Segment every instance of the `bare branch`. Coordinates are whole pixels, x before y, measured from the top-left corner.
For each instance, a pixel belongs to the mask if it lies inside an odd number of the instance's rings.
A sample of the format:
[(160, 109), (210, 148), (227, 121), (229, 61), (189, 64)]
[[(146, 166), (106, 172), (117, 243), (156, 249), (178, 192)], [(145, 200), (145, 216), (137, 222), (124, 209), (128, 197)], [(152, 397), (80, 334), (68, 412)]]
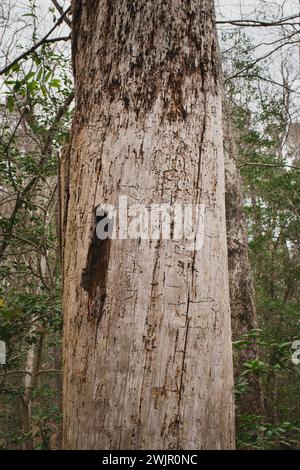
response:
[(30, 240), (24, 238), (13, 234), (12, 233), (6, 234), (8, 233), (0, 233), (0, 236), (4, 237), (8, 237), (16, 239), (26, 244), (28, 244), (35, 248), (36, 250), (38, 247), (38, 246)]
[(281, 44), (271, 51), (260, 57), (246, 67), (235, 74), (225, 79), (225, 82), (232, 79), (240, 77), (244, 72), (246, 72), (251, 69), (259, 62), (267, 58), (280, 49), (286, 45), (299, 44), (299, 41), (289, 41), (282, 44)]
[(249, 74), (246, 75), (240, 75), (239, 78), (243, 78), (250, 79), (252, 78), (260, 80), (279, 86), (292, 93), (298, 94), (299, 95), (300, 93), (295, 90), (292, 89), (283, 83), (278, 82), (269, 78), (264, 77), (259, 75), (253, 74), (254, 75)]
[(62, 105), (58, 110), (56, 115), (50, 128), (48, 132), (48, 136), (45, 144), (42, 150), (42, 154), (45, 154), (51, 142), (52, 136), (53, 138), (53, 133), (56, 130), (57, 126), (67, 111), (73, 100), (75, 95), (72, 91), (68, 96), (65, 101)]
[(47, 39), (44, 43), (53, 43), (63, 41), (67, 41), (71, 39), (71, 35), (67, 36), (66, 36), (54, 38)]
[(275, 21), (264, 21), (247, 19), (231, 20), (218, 20), (217, 19), (216, 24), (228, 24), (236, 26), (247, 27), (266, 27), (285, 26), (289, 25), (290, 26), (299, 26), (299, 23), (293, 22), (289, 22), (292, 20), (300, 17), (300, 14), (299, 14), (288, 17)]

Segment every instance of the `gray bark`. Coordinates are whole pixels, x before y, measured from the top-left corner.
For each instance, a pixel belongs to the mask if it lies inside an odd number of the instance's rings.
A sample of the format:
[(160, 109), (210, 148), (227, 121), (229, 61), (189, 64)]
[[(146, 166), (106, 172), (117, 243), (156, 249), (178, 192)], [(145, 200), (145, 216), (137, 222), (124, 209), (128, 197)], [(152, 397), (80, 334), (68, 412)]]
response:
[[(76, 105), (70, 151), (70, 168), (65, 209), (66, 235), (64, 247), (64, 447), (78, 449), (229, 449), (234, 447), (233, 377), (226, 235), (223, 139), (222, 130), (222, 96), (218, 50), (212, 1), (165, 0), (145, 1), (77, 1), (72, 4), (74, 18), (73, 41), (73, 61), (76, 89)], [(194, 251), (174, 240), (108, 240), (100, 243), (95, 237), (95, 209), (105, 202), (115, 204), (119, 195), (127, 195), (131, 201), (146, 204), (168, 202), (205, 204), (205, 232), (203, 249)]]

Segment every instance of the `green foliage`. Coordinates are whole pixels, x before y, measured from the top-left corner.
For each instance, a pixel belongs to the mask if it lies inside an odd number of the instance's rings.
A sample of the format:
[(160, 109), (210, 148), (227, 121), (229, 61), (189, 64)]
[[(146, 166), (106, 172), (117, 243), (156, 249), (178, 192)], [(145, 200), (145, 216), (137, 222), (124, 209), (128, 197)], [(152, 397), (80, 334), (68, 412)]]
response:
[[(299, 394), (300, 388), (300, 378), (291, 361), (291, 349), (292, 341), (280, 342), (269, 336), (268, 327), (262, 330), (255, 330), (256, 343), (260, 351), (260, 357), (265, 360), (257, 359), (243, 362), (236, 381), (235, 389), (237, 408), (237, 447), (243, 449), (273, 449), (300, 448), (300, 420), (294, 420), (299, 413), (299, 407), (296, 398)], [(249, 399), (253, 386), (260, 383), (262, 394), (261, 415), (240, 414), (238, 410), (241, 401)], [(236, 353), (240, 358), (253, 341), (253, 334), (250, 333), (234, 343)]]
[[(1, 197), (0, 234), (0, 338), (7, 343), (7, 364), (0, 369), (0, 398), (1, 402), (0, 427), (3, 431), (0, 435), (0, 448), (54, 448), (59, 445), (61, 416), (61, 355), (60, 351), (62, 328), (60, 262), (57, 234), (58, 229), (57, 182), (59, 150), (68, 137), (72, 109), (70, 97), (73, 89), (69, 50), (54, 43), (45, 43), (8, 70), (1, 85), (7, 109), (1, 108), (0, 133), (0, 177)], [(40, 20), (35, 1), (29, 0), (22, 8), (27, 8), (19, 20), (22, 25), (26, 24), (27, 38), (31, 35), (32, 45), (39, 40), (37, 25)], [(31, 413), (29, 417), (30, 425), (26, 431), (24, 421), (26, 388), (27, 366), (32, 373), (32, 357), (39, 360), (37, 378), (32, 385), (29, 395)], [(17, 44), (19, 54), (28, 49), (28, 44)]]

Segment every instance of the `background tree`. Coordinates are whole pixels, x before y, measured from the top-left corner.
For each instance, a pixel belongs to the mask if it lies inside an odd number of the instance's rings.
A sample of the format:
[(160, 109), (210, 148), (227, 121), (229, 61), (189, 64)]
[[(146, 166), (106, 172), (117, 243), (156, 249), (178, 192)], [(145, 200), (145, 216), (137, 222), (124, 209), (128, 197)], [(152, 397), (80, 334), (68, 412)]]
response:
[[(291, 361), (291, 344), (294, 339), (299, 339), (299, 300), (297, 296), (299, 280), (299, 192), (298, 169), (299, 165), (298, 64), (299, 24), (298, 0), (281, 2), (239, 1), (233, 3), (224, 0), (216, 2), (227, 97), (231, 114), (231, 130), (224, 124), (226, 168), (226, 209), (231, 305), (234, 341), (237, 441), (238, 448), (299, 448), (299, 376)], [(61, 153), (61, 148), (67, 139), (73, 95), (69, 62), (70, 15), (68, 2), (27, 0), (25, 8), (12, 0), (2, 0), (0, 8), (0, 67), (1, 103), (0, 248), (4, 249), (1, 261), (0, 336), (8, 345), (8, 362), (1, 370), (0, 393), (0, 446), (6, 448), (59, 448), (60, 442), (61, 350), (61, 324), (60, 285), (57, 188), (58, 160), (60, 161), (61, 193), (68, 198), (68, 147)], [(250, 237), (249, 252), (254, 272), (257, 309), (257, 328), (247, 256), (242, 200)], [(238, 170), (242, 173), (243, 188), (239, 185)], [(61, 207), (60, 213), (64, 224), (66, 215)], [(238, 289), (240, 282), (246, 289)]]

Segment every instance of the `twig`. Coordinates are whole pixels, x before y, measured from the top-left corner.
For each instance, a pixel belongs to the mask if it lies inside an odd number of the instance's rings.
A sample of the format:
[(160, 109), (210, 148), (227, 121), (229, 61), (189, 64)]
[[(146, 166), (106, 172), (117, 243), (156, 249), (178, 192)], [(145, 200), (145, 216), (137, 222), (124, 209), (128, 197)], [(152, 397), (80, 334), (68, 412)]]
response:
[[(26, 195), (34, 188), (39, 179), (38, 174), (31, 179), (22, 191), (17, 193), (16, 201), (10, 220), (9, 226), (0, 245), (0, 263), (4, 256), (4, 253), (8, 245), (9, 236), (13, 233), (12, 232), (16, 216)], [(42, 156), (38, 164), (39, 168), (44, 163), (48, 149), (51, 144), (52, 135), (55, 130), (57, 125), (64, 114), (66, 112), (74, 97), (74, 92), (71, 92), (63, 104), (59, 109), (48, 132), (48, 136), (45, 144), (42, 150)]]

